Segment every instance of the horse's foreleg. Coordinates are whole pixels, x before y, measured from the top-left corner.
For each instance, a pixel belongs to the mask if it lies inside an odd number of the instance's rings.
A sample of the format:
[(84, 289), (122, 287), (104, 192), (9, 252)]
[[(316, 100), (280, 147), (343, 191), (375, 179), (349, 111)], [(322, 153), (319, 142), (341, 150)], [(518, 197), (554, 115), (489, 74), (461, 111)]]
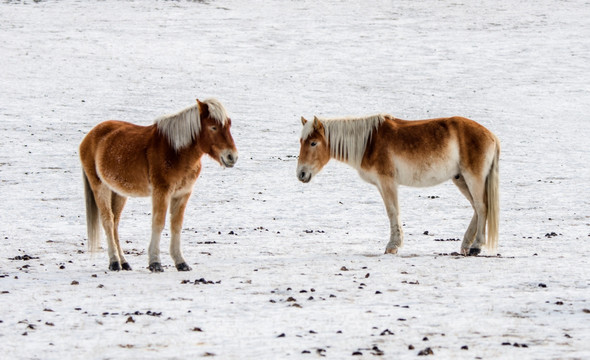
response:
[(383, 199), (387, 214), (390, 221), (390, 239), (386, 247), (385, 252), (387, 254), (396, 254), (398, 250), (403, 244), (403, 231), (401, 225), (399, 214), (399, 208), (397, 192), (397, 187), (391, 180), (381, 182), (378, 186), (381, 195)]
[(160, 244), (161, 234), (165, 225), (166, 214), (169, 202), (169, 195), (165, 192), (154, 190), (152, 197), (152, 232), (150, 244), (148, 248), (149, 266), (150, 271), (155, 272), (163, 272), (160, 257)]
[(171, 215), (171, 233), (170, 254), (175, 264), (178, 271), (190, 271), (191, 267), (186, 262), (183, 256), (181, 248), (181, 243), (180, 239), (185, 209), (190, 195), (190, 193), (171, 199), (170, 213)]
[(121, 214), (126, 202), (127, 198), (119, 195), (113, 192), (111, 200), (111, 208), (113, 213), (114, 221), (114, 228), (113, 230), (114, 234), (114, 238), (117, 252), (119, 256), (121, 264), (121, 268), (124, 270), (131, 270), (131, 268), (124, 256), (124, 253), (121, 247), (118, 230)]

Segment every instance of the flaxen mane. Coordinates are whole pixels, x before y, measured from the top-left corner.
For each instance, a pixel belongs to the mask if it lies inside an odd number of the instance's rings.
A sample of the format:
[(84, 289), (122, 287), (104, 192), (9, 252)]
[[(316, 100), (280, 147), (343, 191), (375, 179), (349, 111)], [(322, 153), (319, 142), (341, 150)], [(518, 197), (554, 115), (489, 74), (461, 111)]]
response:
[[(199, 104), (197, 103), (174, 114), (161, 116), (154, 121), (157, 124), (158, 130), (168, 138), (171, 146), (177, 151), (191, 144), (200, 131), (201, 121), (200, 122)], [(220, 125), (224, 126), (228, 118), (227, 112), (222, 104), (217, 100), (212, 98), (203, 101), (208, 107), (210, 117), (218, 121)]]
[[(330, 145), (331, 156), (337, 159), (345, 162), (356, 168), (360, 168), (361, 162), (368, 142), (372, 133), (385, 119), (384, 114), (379, 114), (371, 116), (358, 118), (317, 119), (323, 124), (325, 131), (325, 135)], [(308, 121), (304, 126), (301, 137), (304, 140), (313, 132), (313, 121)]]

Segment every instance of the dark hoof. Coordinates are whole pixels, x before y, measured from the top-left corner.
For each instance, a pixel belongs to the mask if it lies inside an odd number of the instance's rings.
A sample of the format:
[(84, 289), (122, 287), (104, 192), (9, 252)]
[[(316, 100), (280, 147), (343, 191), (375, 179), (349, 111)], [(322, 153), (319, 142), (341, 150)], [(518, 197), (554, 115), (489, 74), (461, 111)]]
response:
[(121, 270), (121, 266), (119, 262), (117, 260), (116, 262), (112, 262), (109, 266), (109, 270), (114, 271), (119, 271)]
[(164, 271), (160, 263), (158, 262), (156, 262), (149, 265), (149, 270), (152, 272), (162, 272)]
[(482, 249), (476, 248), (471, 248), (469, 251), (469, 256), (476, 256), (480, 254), (481, 250)]
[(177, 264), (176, 267), (178, 271), (191, 271), (192, 269), (191, 267), (184, 262), (183, 263)]
[(127, 263), (123, 263), (122, 266), (122, 270), (128, 271), (132, 270), (132, 269), (129, 264), (130, 263), (125, 262)]

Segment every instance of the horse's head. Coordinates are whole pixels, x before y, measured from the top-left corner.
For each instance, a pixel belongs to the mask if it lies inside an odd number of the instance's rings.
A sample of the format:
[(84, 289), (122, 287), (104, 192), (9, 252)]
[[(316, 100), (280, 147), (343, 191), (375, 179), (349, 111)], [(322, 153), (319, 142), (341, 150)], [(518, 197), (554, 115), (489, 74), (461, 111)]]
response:
[(301, 119), (303, 126), (300, 142), (300, 151), (297, 169), (297, 176), (299, 180), (305, 183), (309, 182), (313, 176), (319, 172), (326, 164), (330, 159), (330, 149), (328, 141), (325, 135), (325, 130), (323, 124), (316, 116), (311, 123), (302, 117)]
[(231, 120), (227, 115), (221, 104), (215, 100), (206, 100), (202, 102), (197, 99), (199, 105), (199, 109), (201, 122), (201, 127), (199, 135), (199, 145), (202, 151), (206, 153), (218, 162), (224, 167), (233, 167), (237, 161), (238, 157), (238, 153), (234, 141), (230, 132)]

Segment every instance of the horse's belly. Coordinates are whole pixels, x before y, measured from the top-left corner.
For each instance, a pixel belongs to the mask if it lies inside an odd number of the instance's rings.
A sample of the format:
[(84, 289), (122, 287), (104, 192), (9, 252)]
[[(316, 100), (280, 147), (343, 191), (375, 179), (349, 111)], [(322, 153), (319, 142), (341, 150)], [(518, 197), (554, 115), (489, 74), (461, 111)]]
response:
[(117, 155), (113, 154), (109, 154), (109, 156), (100, 160), (97, 165), (97, 172), (102, 181), (112, 190), (121, 195), (129, 197), (145, 197), (151, 195), (152, 189), (146, 172), (140, 161), (131, 157), (127, 157), (121, 154)]
[(413, 164), (403, 160), (398, 159), (395, 164), (396, 172), (396, 182), (401, 185), (416, 187), (427, 187), (436, 185), (448, 180), (459, 173), (459, 161), (435, 161), (430, 163), (426, 162)]
[(145, 197), (151, 195), (151, 187), (148, 181), (143, 179), (138, 179), (137, 176), (128, 172), (114, 172), (110, 170), (106, 170), (100, 171), (99, 168), (98, 174), (102, 181), (113, 191), (123, 196), (132, 197)]

